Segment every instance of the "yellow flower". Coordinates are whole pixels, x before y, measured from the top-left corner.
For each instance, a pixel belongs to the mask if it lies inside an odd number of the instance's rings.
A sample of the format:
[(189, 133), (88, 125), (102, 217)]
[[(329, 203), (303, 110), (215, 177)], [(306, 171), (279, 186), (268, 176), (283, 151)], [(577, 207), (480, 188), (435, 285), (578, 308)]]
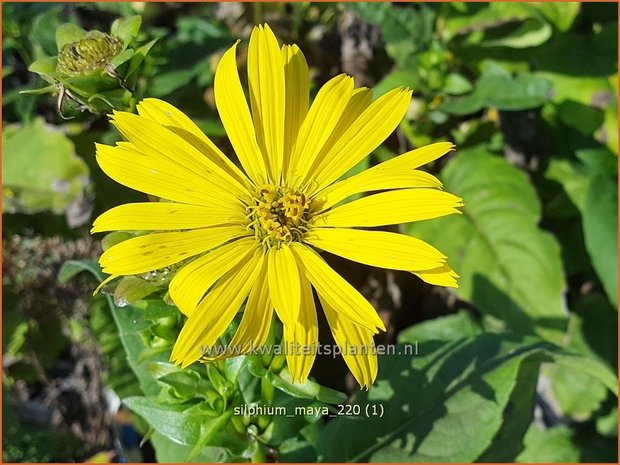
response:
[[(324, 261), (316, 250), (322, 250), (371, 266), (408, 271), (433, 284), (456, 287), (456, 274), (450, 269), (443, 254), (421, 240), (395, 233), (360, 229), (423, 220), (458, 212), (462, 199), (441, 190), (441, 184), (433, 175), (414, 169), (452, 150), (451, 143), (438, 143), (410, 151), (342, 181), (337, 180), (377, 148), (399, 124), (409, 106), (411, 91), (398, 88), (373, 101), (371, 89), (354, 87), (353, 78), (342, 74), (325, 83), (309, 106), (309, 81), (306, 60), (297, 45), (280, 46), (268, 25), (255, 27), (250, 39), (247, 61), (250, 103), (249, 109), (236, 67), (236, 43), (222, 56), (215, 75), (215, 100), (223, 124), (243, 171), (230, 161), (182, 112), (161, 100), (147, 99), (138, 104), (138, 115), (115, 111), (111, 121), (128, 141), (113, 146), (97, 145), (97, 160), (103, 170), (119, 183), (160, 198), (161, 202), (126, 204), (109, 210), (96, 220), (92, 231), (154, 231), (117, 244), (104, 252), (99, 260), (104, 271), (113, 277), (143, 273), (180, 263), (180, 268), (169, 285), (170, 297), (187, 318), (170, 358), (184, 367), (206, 356), (204, 349), (215, 345), (245, 302), (245, 310), (229, 348), (237, 355), (265, 344), (274, 311), (283, 324), (283, 338), (288, 347), (287, 362), (293, 381), (306, 381), (314, 360), (318, 341), (317, 316), (312, 288), (318, 296), (336, 342), (342, 348), (344, 359), (361, 386), (369, 386), (377, 376), (377, 355), (372, 351), (374, 334), (386, 328), (371, 304)], [(354, 194), (382, 191), (347, 203), (343, 201)]]

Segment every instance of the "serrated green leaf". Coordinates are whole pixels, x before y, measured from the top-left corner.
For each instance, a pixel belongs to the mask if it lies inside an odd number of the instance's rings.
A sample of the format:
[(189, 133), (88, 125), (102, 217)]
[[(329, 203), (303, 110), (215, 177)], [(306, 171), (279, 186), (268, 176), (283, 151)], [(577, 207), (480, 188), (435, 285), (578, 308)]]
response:
[[(593, 363), (592, 359), (569, 353), (558, 347), (534, 337), (524, 337), (511, 333), (496, 334), (485, 333), (455, 342), (433, 341), (422, 343), (417, 357), (399, 355), (381, 358), (378, 379), (368, 392), (360, 392), (354, 402), (363, 411), (367, 405), (379, 404), (383, 415), (362, 415), (337, 418), (329, 423), (322, 433), (319, 443), (320, 460), (332, 462), (355, 461), (411, 463), (418, 462), (514, 461), (522, 448), (522, 439), (532, 419), (539, 365), (543, 362), (572, 363), (577, 370)], [(588, 372), (598, 371), (597, 377), (615, 391), (614, 376), (590, 367)], [(405, 353), (401, 346), (397, 353)]]
[(459, 152), (440, 174), (446, 190), (462, 197), (465, 204), (463, 214), (407, 225), (405, 230), (416, 237), (420, 237), (437, 247), (449, 257), (449, 264), (460, 274), (459, 287), (455, 291), (460, 298), (472, 302), (477, 308), (502, 320), (515, 330), (524, 333), (534, 333), (557, 343), (562, 341), (567, 321), (563, 294), (565, 286), (559, 247), (555, 239), (537, 226), (540, 216), (540, 206), (536, 193), (524, 173), (513, 167), (501, 158), (495, 157), (478, 147)]
[[(437, 341), (422, 343), (419, 357), (393, 356), (380, 358), (381, 369), (377, 380), (367, 393), (362, 391), (355, 399), (356, 405), (380, 404), (384, 411), (382, 416), (342, 417), (331, 421), (322, 433), (318, 451), (322, 460), (332, 462), (352, 461), (389, 462), (470, 462), (476, 460), (490, 445), (504, 423), (504, 415), (518, 379), (527, 384), (529, 389), (537, 383), (529, 370), (522, 375), (521, 368), (526, 361), (539, 364), (546, 344), (532, 338), (523, 339), (514, 335), (481, 334), (477, 337), (450, 343)], [(476, 418), (475, 424), (470, 423), (472, 418)]]

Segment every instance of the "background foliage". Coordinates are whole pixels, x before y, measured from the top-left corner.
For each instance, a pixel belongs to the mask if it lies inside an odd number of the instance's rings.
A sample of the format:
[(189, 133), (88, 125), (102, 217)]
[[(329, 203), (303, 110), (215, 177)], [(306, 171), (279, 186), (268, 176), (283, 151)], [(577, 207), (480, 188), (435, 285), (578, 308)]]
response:
[[(147, 3), (3, 4), (3, 460), (8, 461), (81, 461), (95, 453), (95, 460), (222, 461), (377, 461), (382, 462), (515, 461), (530, 462), (617, 461), (617, 126), (617, 5), (612, 3), (464, 3), (400, 4), (379, 3), (203, 4)], [(364, 168), (415, 147), (440, 140), (454, 140), (459, 150), (428, 167), (450, 191), (465, 199), (464, 214), (397, 227), (442, 249), (461, 278), (458, 290), (435, 289), (412, 276), (348, 264), (328, 255), (330, 263), (369, 298), (387, 322), (388, 334), (376, 342), (415, 345), (416, 356), (381, 356), (378, 382), (367, 392), (358, 391), (340, 360), (320, 357), (307, 384), (292, 385), (281, 356), (246, 356), (181, 371), (167, 363), (170, 351), (183, 317), (169, 301), (165, 290), (174, 270), (131, 277), (93, 298), (90, 293), (102, 275), (95, 260), (101, 247), (87, 235), (92, 218), (109, 207), (144, 198), (105, 177), (94, 161), (94, 142), (112, 143), (119, 138), (103, 116), (114, 108), (132, 111), (140, 97), (161, 97), (182, 109), (229, 154), (233, 154), (215, 110), (212, 87), (216, 62), (237, 37), (247, 39), (252, 25), (267, 20), (283, 41), (299, 43), (312, 70), (312, 92), (339, 71), (355, 76), (356, 85), (374, 86), (376, 97), (401, 84), (415, 89), (407, 116), (393, 136), (355, 170)], [(92, 29), (118, 36), (123, 46), (105, 58), (111, 67), (73, 76), (58, 71), (56, 65), (63, 46), (84, 38)], [(235, 415), (234, 406), (264, 405), (306, 408), (307, 415)], [(104, 249), (130, 236), (116, 232), (102, 239)], [(360, 405), (360, 415), (342, 417), (340, 404)], [(364, 414), (368, 405), (384, 408), (383, 417)], [(322, 342), (329, 343), (328, 328), (321, 322)], [(49, 449), (50, 439), (64, 447)], [(270, 340), (281, 339), (275, 327)]]

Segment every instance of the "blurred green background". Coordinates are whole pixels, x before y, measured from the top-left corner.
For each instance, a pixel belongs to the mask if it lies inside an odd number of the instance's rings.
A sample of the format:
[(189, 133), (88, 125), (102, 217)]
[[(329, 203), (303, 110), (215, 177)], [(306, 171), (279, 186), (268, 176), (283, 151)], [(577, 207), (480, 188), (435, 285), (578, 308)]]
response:
[[(264, 441), (268, 454), (262, 460), (316, 461), (617, 461), (617, 397), (611, 392), (617, 372), (617, 3), (3, 3), (3, 105), (2, 203), (3, 202), (3, 461), (185, 461), (192, 450), (194, 461), (257, 460), (243, 441)], [(341, 71), (354, 77), (357, 85), (375, 87), (375, 98), (400, 84), (415, 90), (408, 114), (396, 132), (356, 170), (362, 169), (418, 146), (442, 140), (454, 141), (459, 150), (425, 168), (442, 179), (446, 189), (464, 198), (464, 214), (400, 227), (398, 229), (435, 244), (461, 276), (459, 289), (434, 288), (407, 274), (373, 269), (328, 257), (330, 263), (375, 305), (389, 328), (381, 343), (421, 343), (421, 356), (412, 361), (381, 358), (379, 380), (368, 393), (357, 394), (353, 401), (385, 401), (386, 417), (289, 422), (273, 417), (256, 437), (241, 439), (243, 448), (150, 428), (165, 417), (185, 424), (185, 406), (196, 404), (195, 394), (182, 395), (180, 385), (143, 368), (146, 362), (165, 359), (181, 317), (154, 298), (165, 295), (166, 280), (134, 278), (105, 296), (90, 297), (96, 283), (100, 238), (87, 234), (93, 217), (113, 206), (145, 197), (110, 181), (95, 164), (94, 142), (114, 143), (119, 137), (104, 116), (114, 109), (132, 110), (145, 97), (159, 97), (184, 110), (226, 153), (233, 154), (213, 104), (214, 69), (220, 56), (237, 38), (247, 39), (254, 24), (268, 22), (283, 43), (297, 43), (304, 52), (311, 70), (311, 93)], [(123, 42), (123, 52), (103, 53), (111, 68), (69, 76), (57, 73), (56, 57), (65, 45), (93, 30), (111, 33)], [(318, 359), (311, 375), (323, 385), (350, 394), (358, 391), (340, 360)], [(163, 388), (175, 389), (175, 416), (152, 416), (152, 404), (133, 402), (133, 417), (119, 400), (129, 396), (162, 397)], [(274, 384), (289, 400), (304, 396), (277, 380)], [(189, 370), (197, 390), (205, 374)], [(151, 430), (147, 443), (139, 444), (139, 436)], [(245, 63), (245, 42), (238, 62)], [(411, 380), (402, 371), (412, 366)]]

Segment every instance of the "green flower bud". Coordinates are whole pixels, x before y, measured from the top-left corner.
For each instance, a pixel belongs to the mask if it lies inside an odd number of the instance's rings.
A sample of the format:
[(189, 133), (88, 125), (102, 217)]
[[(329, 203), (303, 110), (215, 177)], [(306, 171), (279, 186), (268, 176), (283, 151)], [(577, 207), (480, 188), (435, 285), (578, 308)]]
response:
[(122, 41), (116, 37), (108, 34), (97, 31), (90, 31), (85, 37), (77, 41), (64, 45), (60, 51), (57, 64), (56, 70), (71, 76), (87, 75), (97, 71), (103, 71), (112, 58), (122, 51)]

